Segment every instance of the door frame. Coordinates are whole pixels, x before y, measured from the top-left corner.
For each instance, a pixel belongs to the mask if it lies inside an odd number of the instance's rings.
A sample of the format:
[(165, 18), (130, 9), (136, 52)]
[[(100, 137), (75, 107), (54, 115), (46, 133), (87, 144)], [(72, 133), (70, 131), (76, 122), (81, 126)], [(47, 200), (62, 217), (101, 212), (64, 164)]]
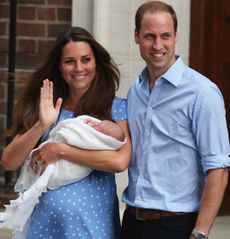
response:
[[(218, 56), (219, 46), (223, 32), (218, 25), (221, 21), (222, 14), (224, 10), (225, 2), (230, 0), (217, 0), (213, 1), (207, 0), (191, 0), (191, 10), (190, 33), (190, 43), (189, 64), (192, 68), (211, 79), (221, 88), (223, 84), (220, 79), (216, 76), (220, 68), (218, 68), (216, 62), (218, 61), (217, 56)], [(227, 187), (223, 201), (221, 207), (219, 211), (219, 215), (230, 215), (230, 179), (229, 179)], [(230, 112), (227, 112), (228, 118), (229, 121)], [(230, 130), (230, 124), (229, 127)]]

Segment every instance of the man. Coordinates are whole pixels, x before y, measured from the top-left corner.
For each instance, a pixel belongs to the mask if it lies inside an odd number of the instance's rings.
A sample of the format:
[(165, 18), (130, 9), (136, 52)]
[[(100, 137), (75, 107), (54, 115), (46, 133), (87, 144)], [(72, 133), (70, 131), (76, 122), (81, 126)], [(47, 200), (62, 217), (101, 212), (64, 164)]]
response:
[(146, 66), (130, 88), (128, 96), (128, 116), (133, 146), (133, 154), (129, 169), (129, 184), (123, 195), (123, 201), (127, 204), (122, 223), (122, 239), (144, 239), (200, 239), (207, 238), (221, 203), (228, 180), (228, 170), (230, 166), (228, 133), (226, 124), (224, 102), (218, 87), (208, 79), (185, 65), (180, 57), (175, 55), (175, 46), (178, 38), (177, 27), (177, 17), (171, 6), (159, 1), (150, 1), (140, 6), (136, 13), (135, 22), (136, 26), (135, 33), (135, 41), (139, 45), (141, 57), (146, 61)]

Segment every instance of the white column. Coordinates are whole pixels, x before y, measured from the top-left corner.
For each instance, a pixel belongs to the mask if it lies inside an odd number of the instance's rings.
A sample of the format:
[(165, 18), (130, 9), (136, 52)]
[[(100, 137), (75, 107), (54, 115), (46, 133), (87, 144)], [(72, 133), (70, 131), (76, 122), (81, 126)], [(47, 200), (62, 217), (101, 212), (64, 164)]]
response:
[(73, 0), (72, 3), (72, 26), (77, 26), (82, 27), (86, 29), (92, 34), (93, 32), (93, 20), (94, 22), (93, 15), (94, 6), (93, 4), (93, 0)]
[(93, 34), (96, 39), (107, 49), (109, 45), (110, 35), (111, 34), (110, 29), (110, 19), (110, 1), (104, 0), (92, 0), (94, 1), (93, 18)]

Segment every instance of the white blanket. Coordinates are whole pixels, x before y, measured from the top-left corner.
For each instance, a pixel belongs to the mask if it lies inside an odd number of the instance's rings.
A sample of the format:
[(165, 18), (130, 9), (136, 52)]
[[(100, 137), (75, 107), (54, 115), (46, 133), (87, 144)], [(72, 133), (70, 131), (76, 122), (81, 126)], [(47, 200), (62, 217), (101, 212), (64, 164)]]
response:
[[(6, 211), (0, 214), (0, 228), (7, 227), (12, 228), (16, 231), (25, 231), (26, 224), (41, 194), (49, 189), (54, 189), (77, 181), (89, 175), (92, 170), (91, 168), (73, 163), (64, 159), (61, 159), (53, 163), (48, 165), (46, 169), (42, 175), (35, 174), (30, 165), (32, 151), (30, 155), (22, 167), (20, 175), (15, 187), (15, 191), (19, 192), (19, 197), (15, 200), (10, 201), (10, 205), (6, 205)], [(95, 129), (83, 122), (86, 118), (98, 122), (101, 120), (85, 115), (74, 118), (65, 120), (61, 122), (51, 131), (49, 140), (40, 145), (39, 147), (49, 142), (65, 143), (80, 148), (94, 150), (115, 150), (121, 147), (125, 142), (121, 142), (109, 136), (95, 130)]]

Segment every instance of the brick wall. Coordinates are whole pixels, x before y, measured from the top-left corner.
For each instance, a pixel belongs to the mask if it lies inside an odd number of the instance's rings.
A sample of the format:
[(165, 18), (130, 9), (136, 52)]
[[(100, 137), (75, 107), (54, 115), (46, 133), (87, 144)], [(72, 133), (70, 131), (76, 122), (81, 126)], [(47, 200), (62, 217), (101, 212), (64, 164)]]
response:
[[(16, 65), (14, 81), (15, 79), (15, 92), (14, 96), (15, 102), (25, 83), (24, 76), (34, 69), (40, 63), (47, 52), (50, 48), (59, 33), (71, 25), (71, 12), (72, 0), (17, 0), (16, 37)], [(10, 17), (10, 0), (0, 0), (0, 134), (6, 127), (7, 98), (8, 60), (9, 33)], [(5, 141), (1, 136), (0, 141), (0, 157), (1, 157), (5, 142)]]

